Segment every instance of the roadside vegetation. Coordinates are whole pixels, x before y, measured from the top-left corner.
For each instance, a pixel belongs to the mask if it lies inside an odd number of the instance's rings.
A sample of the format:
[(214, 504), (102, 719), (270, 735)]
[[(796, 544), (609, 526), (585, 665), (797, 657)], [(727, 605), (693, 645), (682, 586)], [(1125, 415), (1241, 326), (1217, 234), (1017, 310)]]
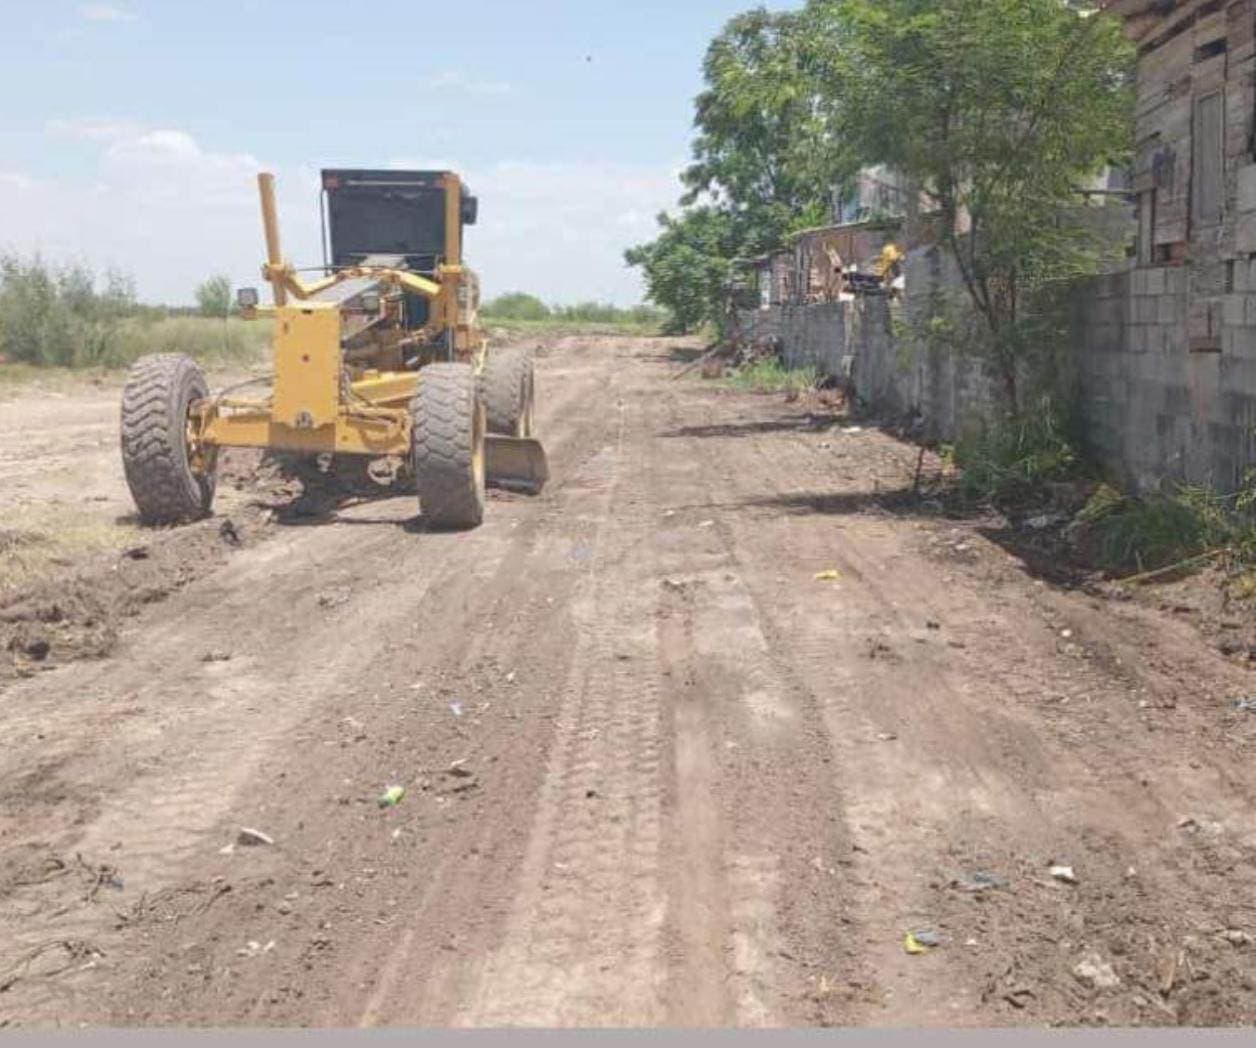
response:
[(1031, 496), (1048, 483), (1082, 479), (1087, 465), (1079, 450), (1074, 425), (1062, 414), (1059, 403), (1045, 395), (1030, 411), (969, 427), (948, 451), (948, 456), (960, 470), (959, 485), (964, 494), (972, 499), (999, 504), (1014, 503)]
[(535, 296), (520, 291), (499, 296), (481, 304), (480, 318), (485, 325), (533, 333), (576, 331), (591, 333), (657, 334), (661, 331), (667, 318), (665, 311), (654, 306), (642, 305), (625, 308), (606, 303), (588, 302), (564, 306), (547, 304)]
[[(1071, 335), (1064, 305), (1073, 282), (1104, 270), (1126, 250), (1100, 206), (1084, 207), (1078, 188), (1129, 159), (1132, 139), (1132, 52), (1117, 21), (1088, 0), (808, 0), (795, 11), (754, 10), (734, 17), (708, 47), (694, 117), (696, 130), (676, 209), (660, 215), (657, 237), (626, 252), (627, 263), (642, 270), (650, 301), (665, 309), (670, 333), (727, 324), (739, 263), (782, 248), (792, 233), (831, 221), (833, 199), (849, 197), (861, 172), (890, 169), (920, 193), (906, 209), (929, 218), (960, 280), (920, 319), (925, 336), (899, 335), (905, 354), (938, 347), (983, 359), (995, 389), (994, 407), (944, 450), (961, 500), (1057, 521), (1080, 556), (1114, 574), (1145, 572), (1222, 557), (1241, 565), (1256, 564), (1256, 476), (1228, 495), (1197, 487), (1178, 487), (1137, 499), (1106, 485), (1087, 458), (1065, 361)], [(747, 362), (727, 380), (737, 389), (786, 392), (814, 384), (816, 376), (767, 360)]]
[(736, 261), (779, 249), (789, 234), (830, 221), (835, 197), (849, 197), (862, 170), (891, 169), (920, 191), (918, 212), (936, 217), (941, 242), (960, 272), (968, 309), (980, 322), (980, 339), (969, 350), (986, 355), (1002, 386), (1008, 412), (1018, 413), (1038, 392), (1021, 389), (1027, 358), (1047, 352), (1059, 332), (1053, 329), (1054, 290), (1063, 282), (1095, 272), (1117, 247), (1094, 235), (1094, 224), (1077, 220), (1077, 188), (1108, 165), (1121, 163), (1132, 148), (1132, 55), (1116, 19), (1098, 13), (1098, 3), (1048, 0), (809, 0), (797, 11), (754, 10), (734, 17), (708, 47), (694, 117), (696, 132), (677, 210), (659, 216), (659, 236), (626, 252), (626, 260), (643, 271), (650, 300), (668, 310), (672, 332), (725, 321)]
[(732, 373), (728, 380), (730, 387), (746, 392), (798, 394), (816, 388), (820, 380), (819, 371), (813, 367), (789, 369), (777, 358), (769, 357), (760, 359), (739, 368)]
[[(1100, 485), (1074, 521), (1074, 529), (1094, 534), (1096, 560), (1108, 570), (1145, 572), (1201, 566), (1208, 561), (1222, 559), (1243, 570), (1245, 578), (1256, 565), (1256, 472), (1251, 472), (1237, 491), (1222, 495), (1201, 486), (1181, 485), (1164, 494), (1140, 499), (1127, 496), (1107, 485)], [(1244, 597), (1256, 596), (1254, 589)]]
[(0, 369), (0, 381), (16, 379), (38, 367), (114, 369), (125, 367), (147, 352), (184, 352), (207, 364), (251, 361), (260, 356), (268, 341), (269, 327), (230, 316), (221, 306), (221, 293), (212, 316), (139, 304), (132, 281), (126, 275), (110, 272), (100, 277), (81, 265), (55, 266), (38, 257), (29, 259), (7, 256), (0, 258), (0, 354), (6, 365)]

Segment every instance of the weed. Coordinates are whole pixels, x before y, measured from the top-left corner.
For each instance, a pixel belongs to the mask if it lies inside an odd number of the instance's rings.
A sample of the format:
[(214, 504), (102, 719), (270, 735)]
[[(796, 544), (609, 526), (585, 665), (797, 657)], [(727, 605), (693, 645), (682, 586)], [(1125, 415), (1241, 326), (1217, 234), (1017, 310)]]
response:
[(1069, 479), (1078, 473), (1081, 463), (1066, 423), (1052, 399), (1046, 396), (1032, 409), (1017, 416), (969, 430), (956, 442), (953, 459), (961, 469), (961, 489), (970, 497), (1001, 501), (1022, 497), (1047, 482)]
[(141, 355), (157, 352), (184, 352), (205, 363), (254, 359), (269, 340), (269, 325), (233, 319), (167, 315), (167, 310), (138, 304), (130, 280), (118, 274), (108, 274), (102, 283), (83, 267), (53, 268), (37, 257), (29, 261), (11, 257), (0, 257), (0, 354), (12, 365), (108, 368), (126, 367)]
[(800, 392), (816, 388), (821, 377), (815, 366), (798, 369), (788, 369), (776, 358), (763, 358), (738, 370), (727, 380), (732, 387), (741, 391), (761, 393)]
[(1077, 527), (1090, 529), (1097, 538), (1097, 560), (1105, 569), (1145, 571), (1171, 566), (1215, 550), (1228, 549), (1240, 564), (1256, 561), (1256, 528), (1251, 511), (1256, 504), (1256, 473), (1249, 473), (1239, 491), (1223, 495), (1201, 486), (1183, 485), (1169, 493), (1140, 499), (1126, 496), (1103, 484), (1075, 519)]

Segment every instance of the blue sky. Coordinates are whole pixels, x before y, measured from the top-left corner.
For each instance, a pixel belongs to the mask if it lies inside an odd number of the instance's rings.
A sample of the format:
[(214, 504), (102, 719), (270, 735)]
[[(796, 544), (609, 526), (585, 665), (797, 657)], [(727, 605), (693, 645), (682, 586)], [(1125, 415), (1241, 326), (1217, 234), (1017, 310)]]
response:
[(198, 281), (213, 271), (227, 272), (239, 283), (255, 283), (262, 250), (253, 176), (262, 167), (278, 175), (286, 253), (298, 263), (318, 262), (317, 171), (321, 166), (432, 166), (459, 169), (480, 198), (480, 223), (469, 233), (468, 252), (488, 294), (527, 289), (555, 302), (597, 298), (628, 304), (641, 298), (639, 279), (622, 265), (622, 248), (653, 235), (655, 213), (678, 196), (676, 173), (687, 160), (693, 97), (700, 88), (700, 64), (707, 42), (748, 0), (598, 2), (594, 0), (465, 0), (459, 3), (368, 4), (329, 0), (260, 3), (127, 0), (106, 3), (0, 0), (6, 23), (0, 52), (0, 248), (122, 269), (135, 276), (142, 297), (152, 301), (188, 302)]

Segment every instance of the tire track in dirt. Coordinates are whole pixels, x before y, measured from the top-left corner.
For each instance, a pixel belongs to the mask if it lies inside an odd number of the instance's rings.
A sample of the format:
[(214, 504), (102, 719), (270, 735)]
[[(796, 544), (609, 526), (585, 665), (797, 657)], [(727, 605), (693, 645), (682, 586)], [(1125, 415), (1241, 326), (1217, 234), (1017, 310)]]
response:
[[(217, 839), (206, 837), (274, 753), (303, 742), (297, 735), (308, 708), (375, 675), (379, 639), (405, 632), (406, 619), (431, 590), (446, 591), (454, 579), (473, 589), (499, 575), (513, 576), (520, 544), (535, 542), (536, 529), (516, 532), (508, 544), (494, 539), (504, 521), (485, 527), (475, 554), (447, 560), (437, 550), (466, 545), (467, 536), (397, 535), (410, 510), (410, 499), (345, 512), (344, 525), (367, 522), (371, 526), (297, 529), (239, 559), (222, 572), (166, 605), (166, 621), (139, 623), (133, 635), (144, 639), (111, 664), (78, 666), (14, 687), (0, 714), (0, 728), (18, 735), (60, 737), (55, 765), (83, 797), (103, 798), (100, 817), (86, 821), (87, 812), (67, 813), (59, 836), (46, 822), (39, 827), (57, 850), (109, 857), (123, 866), (129, 891), (144, 893), (187, 881), (235, 831), (222, 827)], [(67, 685), (72, 694), (114, 696), (154, 715), (132, 719), (110, 736), (73, 730), (82, 704), (65, 701)], [(15, 937), (15, 950), (37, 944), (50, 934), (101, 939), (100, 913), (83, 910), (49, 925), (32, 921)], [(589, 392), (576, 383), (542, 415), (548, 417)], [(25, 755), (10, 750), (10, 761), (0, 760), (0, 783), (17, 773)], [(579, 438), (557, 429), (551, 451), (563, 456)], [(231, 661), (200, 662), (203, 651), (231, 652)], [(34, 995), (29, 1003), (33, 1013), (55, 1002)], [(346, 627), (366, 638), (366, 643), (344, 643)]]
[[(1133, 902), (1122, 856), (1139, 858), (1138, 908), (1145, 909), (1147, 895), (1171, 900), (1180, 893), (1181, 864), (1170, 864), (1161, 876), (1164, 837), (1175, 821), (1148, 790), (1147, 753), (1129, 744), (1118, 718), (1100, 713), (1105, 730), (1059, 733), (1069, 707), (1041, 709), (1041, 695), (1060, 690), (1091, 707), (1131, 707), (1130, 683), (1060, 659), (1058, 631), (1014, 598), (1034, 588), (1016, 568), (973, 569), (962, 564), (941, 565), (925, 551), (937, 527), (884, 516), (807, 514), (782, 519), (779, 508), (868, 498), (872, 492), (832, 491), (835, 471), (814, 440), (753, 438), (755, 469), (742, 471), (721, 494), (740, 551), (776, 550), (779, 562), (746, 565), (775, 650), (792, 650), (803, 681), (824, 702), (858, 859), (849, 876), (850, 910), (858, 935), (839, 972), (838, 987), (857, 1006), (845, 1018), (876, 1024), (965, 1024), (1007, 1019), (1025, 1009), (1045, 1017), (1077, 1015), (1088, 999), (1070, 971), (1080, 953), (1113, 934), (1107, 909)], [(985, 867), (1012, 874), (1024, 912), (989, 921), (974, 916), (948, 887), (950, 878)], [(913, 927), (940, 927), (949, 935), (945, 957), (908, 958), (900, 948), (904, 932)], [(1052, 855), (1077, 862), (1093, 885), (1076, 900), (1044, 876)], [(1045, 957), (1028, 944), (1048, 935), (1042, 917), (1061, 907), (1072, 923), (1055, 934)], [(839, 567), (844, 581), (828, 590), (810, 581), (812, 571)], [(1152, 981), (1146, 942), (1134, 949), (1117, 942), (1111, 951), (1142, 954), (1144, 986)], [(728, 442), (714, 443), (706, 467), (714, 469)], [(1154, 928), (1151, 951), (1166, 948), (1165, 927)], [(1161, 924), (1179, 923), (1172, 903)], [(1090, 924), (1109, 928), (1102, 936), (1085, 930)]]
[[(466, 535), (406, 535), (401, 502), (352, 507), (328, 526), (286, 530), (137, 621), (112, 663), (59, 670), (7, 693), (0, 724), (18, 744), (0, 755), (0, 795), (24, 798), (45, 781), (48, 795), (22, 819), (0, 816), (6, 865), (32, 839), (112, 862), (111, 839), (135, 840), (136, 864), (116, 853), (127, 888), (52, 917), (78, 874), (0, 898), (0, 928), (81, 934), (107, 949), (89, 967), (0, 995), (7, 1016), (48, 1021), (366, 1025), (576, 1025), (986, 1024), (999, 1022), (1234, 1020), (1251, 1012), (1244, 953), (1208, 928), (1250, 922), (1256, 836), (1244, 821), (1252, 786), (1243, 751), (1202, 704), (1139, 707), (1184, 687), (1238, 686), (1171, 632), (1155, 665), (1139, 665), (1139, 631), (1155, 628), (1033, 585), (1013, 562), (973, 533), (877, 508), (877, 485), (900, 486), (908, 452), (878, 433), (818, 435), (775, 399), (713, 394), (708, 384), (668, 382), (665, 368), (639, 346), (570, 344), (543, 362), (543, 425), (555, 478), (539, 500), (495, 499), (483, 529)], [(1124, 981), (1106, 997), (1079, 985), (1071, 966), (1092, 948), (1111, 958)], [(1171, 950), (1184, 949), (1205, 975), (1162, 996), (1146, 975)], [(973, 897), (950, 888), (950, 878), (980, 868), (1008, 875), (1010, 888)], [(277, 847), (217, 853), (242, 823), (273, 833)], [(930, 956), (907, 957), (902, 933), (928, 925), (945, 937)], [(142, 913), (110, 932), (112, 906), (132, 903), (142, 885), (155, 889)], [(1063, 886), (1044, 876), (1048, 854), (1072, 860), (1082, 883)], [(373, 797), (393, 781), (410, 788), (402, 806), (380, 811)], [(200, 663), (214, 646), (233, 658)]]
[(627, 1025), (653, 1022), (658, 979), (655, 960), (662, 905), (656, 880), (659, 827), (659, 693), (649, 664), (653, 639), (641, 628), (650, 621), (648, 546), (642, 546), (650, 524), (628, 502), (639, 490), (644, 463), (639, 442), (628, 435), (643, 425), (634, 415), (648, 407), (633, 398), (633, 403), (618, 402), (615, 441), (585, 480), (600, 490), (596, 529), (588, 550), (589, 568), (571, 606), (578, 637), (570, 672), (559, 696), (555, 732), (518, 889), (502, 946), (485, 962), (472, 1002), (454, 1019), (456, 1025)]

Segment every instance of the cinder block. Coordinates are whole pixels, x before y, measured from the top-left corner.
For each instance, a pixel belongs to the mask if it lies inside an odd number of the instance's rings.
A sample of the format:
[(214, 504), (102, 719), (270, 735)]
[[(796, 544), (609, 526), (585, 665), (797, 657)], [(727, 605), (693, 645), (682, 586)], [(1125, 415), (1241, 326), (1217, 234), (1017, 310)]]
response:
[(1256, 253), (1256, 212), (1238, 215), (1235, 224), (1235, 249), (1238, 253), (1245, 254)]
[(1133, 295), (1138, 296), (1147, 294), (1148, 275), (1148, 270), (1144, 269), (1137, 269), (1132, 273), (1131, 280), (1131, 291)]
[(1226, 328), (1239, 327), (1246, 323), (1248, 296), (1236, 293), (1225, 296), (1223, 307), (1223, 322)]
[(1239, 213), (1256, 212), (1256, 164), (1249, 164), (1237, 169), (1237, 184), (1236, 207)]
[(1180, 267), (1170, 267), (1165, 270), (1166, 282), (1166, 291), (1173, 294), (1184, 294), (1187, 289), (1187, 273), (1185, 269)]
[(1256, 295), (1243, 296), (1246, 304), (1244, 321), (1239, 322), (1244, 323), (1248, 326), (1256, 327)]
[(1245, 358), (1256, 358), (1256, 327), (1250, 326), (1245, 326), (1226, 330), (1223, 334), (1228, 340), (1225, 346), (1225, 351), (1232, 355)]
[(1160, 295), (1166, 292), (1166, 275), (1163, 267), (1145, 270), (1145, 281), (1146, 289), (1145, 293), (1149, 295)]
[(1173, 294), (1166, 294), (1159, 298), (1158, 303), (1157, 322), (1161, 324), (1172, 324), (1185, 320), (1185, 302), (1181, 296)]

